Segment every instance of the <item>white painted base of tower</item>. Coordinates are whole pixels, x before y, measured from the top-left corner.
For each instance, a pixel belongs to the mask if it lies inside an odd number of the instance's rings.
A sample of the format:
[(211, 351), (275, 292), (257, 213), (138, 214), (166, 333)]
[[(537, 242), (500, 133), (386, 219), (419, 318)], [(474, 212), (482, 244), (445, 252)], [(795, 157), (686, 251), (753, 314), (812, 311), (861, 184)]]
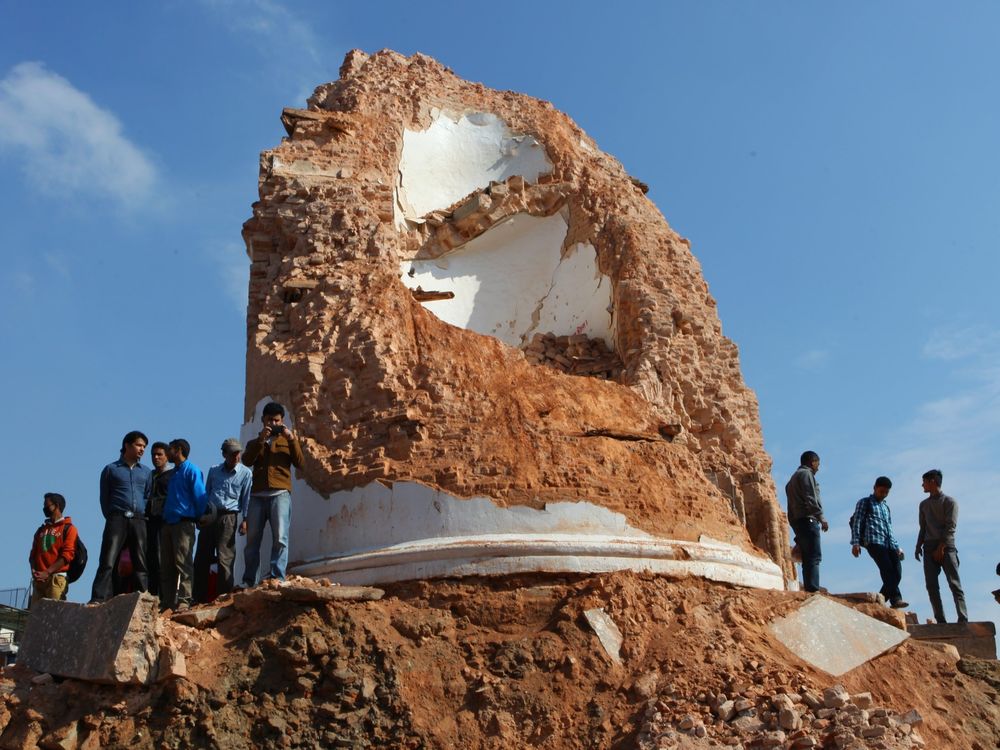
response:
[(368, 552), (324, 559), (296, 565), (288, 572), (309, 577), (326, 577), (335, 582), (352, 585), (369, 585), (438, 577), (486, 576), (541, 572), (560, 573), (599, 573), (628, 570), (675, 576), (692, 575), (716, 581), (753, 588), (784, 589), (782, 570), (771, 561), (753, 556), (735, 547), (703, 538), (699, 543), (653, 538), (641, 539), (592, 535), (552, 534), (541, 536), (507, 534), (441, 538), (403, 543)]

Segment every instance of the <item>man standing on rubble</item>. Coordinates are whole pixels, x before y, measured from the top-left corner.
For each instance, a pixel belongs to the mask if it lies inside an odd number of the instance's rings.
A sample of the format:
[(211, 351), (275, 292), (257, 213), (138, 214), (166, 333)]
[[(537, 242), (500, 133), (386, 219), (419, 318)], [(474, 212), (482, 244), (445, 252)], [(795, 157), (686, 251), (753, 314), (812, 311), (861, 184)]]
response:
[(217, 561), (218, 568), (215, 591), (217, 596), (230, 593), (234, 587), (235, 541), (239, 515), (246, 518), (250, 497), (252, 478), (252, 471), (240, 461), (243, 447), (237, 438), (228, 438), (221, 445), (223, 462), (210, 468), (206, 482), (207, 502), (205, 515), (199, 523), (200, 529), (194, 563), (194, 600), (200, 603), (209, 601), (209, 590), (210, 570), (213, 560)]
[(923, 566), (926, 586), (936, 622), (940, 624), (946, 623), (939, 587), (939, 578), (942, 568), (952, 593), (959, 623), (967, 622), (968, 618), (964, 594), (958, 572), (959, 560), (955, 542), (959, 504), (953, 498), (941, 492), (943, 473), (936, 468), (922, 474), (922, 489), (929, 494), (919, 505), (919, 530), (915, 553), (915, 558), (919, 561), (923, 555)]
[(138, 591), (147, 591), (146, 544), (147, 536), (145, 516), (146, 502), (150, 489), (151, 470), (140, 462), (149, 440), (141, 431), (131, 431), (124, 436), (119, 459), (109, 464), (103, 469), (100, 479), (100, 503), (105, 522), (98, 568), (92, 587), (91, 604), (104, 602), (113, 596), (112, 572), (118, 561), (122, 547), (128, 546)]
[(163, 512), (164, 526), (161, 533), (161, 600), (165, 608), (181, 611), (189, 608), (192, 602), (193, 554), (197, 519), (205, 513), (206, 491), (204, 476), (200, 468), (188, 460), (190, 445), (186, 439), (175, 439), (169, 442), (169, 457), (174, 466), (174, 474), (169, 484), (168, 493)]
[(57, 493), (45, 493), (43, 497), (43, 510), (46, 520), (42, 526), (36, 531), (29, 559), (32, 575), (31, 605), (44, 598), (57, 600), (65, 598), (68, 588), (66, 571), (76, 554), (78, 533), (69, 516), (63, 516), (66, 502), (63, 496)]
[(304, 458), (296, 434), (284, 424), (285, 409), (280, 403), (271, 402), (264, 406), (262, 413), (262, 429), (258, 437), (249, 441), (242, 457), (243, 463), (252, 468), (252, 488), (248, 512), (238, 532), (247, 535), (244, 560), (245, 564), (243, 583), (248, 588), (257, 585), (259, 576), (260, 548), (265, 524), (270, 524), (272, 541), (268, 578), (284, 580), (288, 555), (288, 539), (291, 510), (291, 495), (292, 467), (301, 468)]
[(858, 501), (854, 513), (851, 517), (851, 534), (852, 556), (859, 557), (862, 546), (877, 565), (882, 581), (880, 592), (893, 609), (903, 609), (910, 605), (902, 599), (899, 587), (902, 575), (901, 562), (904, 558), (904, 554), (893, 534), (890, 509), (887, 500), (892, 484), (888, 477), (880, 476), (875, 481), (872, 494)]
[(819, 471), (820, 459), (818, 454), (812, 451), (805, 451), (800, 458), (800, 465), (786, 485), (787, 513), (789, 522), (795, 534), (795, 541), (802, 555), (803, 589), (808, 592), (826, 592), (819, 584), (819, 567), (821, 560), (821, 544), (820, 531), (824, 532), (828, 531), (829, 526), (823, 514), (819, 486), (814, 476)]

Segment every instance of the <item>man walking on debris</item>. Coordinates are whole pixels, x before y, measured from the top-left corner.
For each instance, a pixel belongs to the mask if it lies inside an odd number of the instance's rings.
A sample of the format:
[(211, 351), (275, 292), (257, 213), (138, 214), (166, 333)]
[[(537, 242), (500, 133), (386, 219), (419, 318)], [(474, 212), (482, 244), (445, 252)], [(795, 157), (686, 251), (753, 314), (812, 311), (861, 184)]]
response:
[(228, 438), (222, 445), (223, 462), (211, 468), (206, 481), (207, 504), (204, 520), (198, 524), (200, 528), (194, 564), (194, 600), (200, 603), (208, 601), (210, 570), (213, 559), (217, 559), (218, 567), (216, 595), (230, 593), (234, 587), (233, 565), (235, 558), (235, 543), (238, 514), (246, 518), (249, 504), (252, 479), (252, 471), (240, 462), (243, 447), (236, 438)]
[(240, 534), (246, 534), (244, 585), (251, 588), (258, 583), (260, 559), (260, 547), (265, 523), (270, 523), (272, 539), (271, 556), (268, 577), (284, 581), (288, 554), (288, 537), (290, 518), (292, 467), (301, 468), (304, 458), (296, 435), (283, 422), (285, 411), (283, 406), (275, 402), (269, 402), (262, 411), (263, 428), (258, 436), (247, 444), (242, 461), (253, 470), (252, 489), (248, 513), (240, 527)]
[(193, 554), (196, 520), (204, 513), (206, 498), (204, 477), (202, 471), (188, 459), (190, 448), (188, 441), (176, 438), (169, 443), (170, 459), (174, 466), (174, 475), (169, 484), (168, 493), (163, 512), (164, 526), (161, 535), (161, 598), (165, 607), (177, 611), (190, 608), (192, 598)]
[(899, 587), (902, 575), (901, 562), (904, 558), (904, 554), (893, 534), (890, 509), (887, 500), (892, 484), (888, 477), (880, 476), (875, 481), (872, 494), (858, 501), (854, 513), (851, 517), (851, 534), (852, 556), (859, 557), (862, 546), (877, 565), (882, 581), (881, 593), (894, 609), (903, 609), (910, 605), (902, 599)]
[[(163, 509), (166, 501), (170, 480), (173, 475), (173, 469), (169, 467), (169, 445), (163, 442), (154, 442), (151, 448), (153, 470), (149, 496), (147, 500), (146, 516), (147, 520), (147, 567), (149, 575), (148, 592), (159, 595), (161, 590), (160, 540), (163, 525)], [(164, 603), (161, 595), (161, 605)]]
[(66, 573), (70, 563), (75, 558), (78, 533), (69, 516), (63, 516), (66, 502), (63, 496), (57, 493), (44, 493), (43, 510), (46, 520), (35, 533), (29, 560), (32, 573), (32, 586), (31, 605), (44, 598), (59, 600), (65, 598), (68, 588)]
[(120, 458), (104, 467), (100, 479), (100, 502), (105, 524), (98, 566), (93, 585), (90, 603), (104, 602), (112, 596), (112, 572), (118, 561), (121, 550), (127, 543), (133, 567), (133, 575), (139, 591), (147, 591), (146, 545), (147, 537), (145, 518), (146, 499), (149, 493), (151, 470), (139, 462), (149, 441), (140, 431), (131, 431), (123, 438)]
[(826, 591), (819, 584), (819, 566), (822, 558), (820, 531), (827, 532), (829, 527), (823, 514), (819, 486), (814, 476), (819, 470), (820, 460), (818, 454), (812, 451), (805, 451), (800, 458), (800, 466), (786, 484), (787, 512), (789, 522), (795, 534), (795, 541), (802, 555), (803, 589), (808, 592)]
[(939, 587), (939, 576), (942, 568), (952, 593), (959, 623), (968, 622), (965, 599), (958, 572), (959, 562), (955, 541), (958, 513), (958, 504), (953, 498), (941, 492), (943, 473), (933, 468), (922, 475), (922, 488), (929, 496), (921, 502), (919, 508), (919, 531), (915, 553), (916, 560), (920, 560), (922, 555), (926, 586), (936, 622), (940, 624), (946, 623)]

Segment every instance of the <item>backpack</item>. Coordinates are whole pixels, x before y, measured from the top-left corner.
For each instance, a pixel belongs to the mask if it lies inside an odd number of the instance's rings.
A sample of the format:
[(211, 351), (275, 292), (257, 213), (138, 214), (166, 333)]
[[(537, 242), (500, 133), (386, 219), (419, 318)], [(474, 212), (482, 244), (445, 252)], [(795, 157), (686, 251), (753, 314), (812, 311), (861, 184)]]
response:
[(87, 549), (79, 535), (76, 541), (76, 551), (73, 559), (70, 563), (66, 572), (67, 583), (74, 583), (81, 577), (86, 567), (88, 559)]

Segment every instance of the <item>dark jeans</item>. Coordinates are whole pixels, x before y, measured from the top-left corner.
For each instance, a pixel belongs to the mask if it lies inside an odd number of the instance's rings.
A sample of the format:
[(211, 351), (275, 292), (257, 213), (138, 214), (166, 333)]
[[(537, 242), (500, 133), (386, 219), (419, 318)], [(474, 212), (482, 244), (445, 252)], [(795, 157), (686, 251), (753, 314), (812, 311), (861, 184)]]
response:
[(902, 597), (899, 588), (902, 575), (902, 567), (897, 550), (881, 545), (872, 544), (866, 547), (867, 552), (877, 565), (883, 584), (880, 592), (891, 605), (901, 601)]
[(952, 547), (946, 547), (944, 559), (940, 564), (933, 560), (933, 552), (939, 546), (939, 542), (925, 542), (923, 552), (923, 564), (926, 586), (936, 622), (940, 624), (946, 623), (939, 587), (939, 574), (943, 569), (954, 600), (959, 622), (968, 622), (968, 617), (964, 594), (962, 589), (958, 571), (959, 565), (959, 560), (956, 548)]
[(210, 569), (213, 562), (217, 562), (218, 570), (216, 581), (216, 596), (230, 593), (234, 587), (234, 577), (233, 572), (235, 556), (235, 544), (238, 516), (235, 512), (218, 515), (214, 522), (200, 528), (198, 536), (197, 549), (194, 560), (194, 600), (199, 603), (209, 602), (209, 587)]
[(794, 520), (791, 525), (795, 534), (794, 541), (798, 545), (802, 558), (803, 589), (808, 592), (818, 591), (820, 587), (819, 572), (819, 566), (822, 558), (820, 537), (821, 531), (821, 526), (819, 522), (811, 518)]
[(144, 518), (140, 516), (128, 518), (121, 514), (115, 514), (106, 518), (99, 560), (99, 566), (93, 583), (91, 601), (105, 601), (111, 598), (113, 591), (112, 574), (122, 548), (127, 544), (132, 561), (134, 579), (137, 591), (147, 591), (148, 581), (146, 563), (146, 523)]

